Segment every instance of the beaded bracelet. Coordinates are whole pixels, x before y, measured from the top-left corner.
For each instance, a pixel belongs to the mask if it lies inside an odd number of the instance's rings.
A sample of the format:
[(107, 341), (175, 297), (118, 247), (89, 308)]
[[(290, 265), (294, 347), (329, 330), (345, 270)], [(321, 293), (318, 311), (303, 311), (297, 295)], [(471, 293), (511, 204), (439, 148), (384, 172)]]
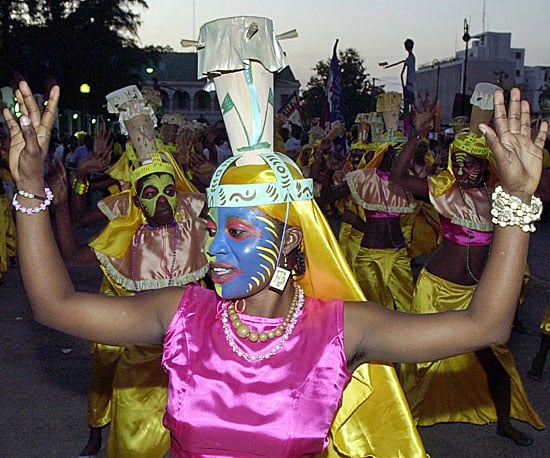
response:
[[(44, 188), (46, 197), (36, 195), (25, 191), (19, 190), (14, 195), (12, 201), (12, 205), (15, 209), (15, 210), (28, 215), (35, 214), (45, 210), (52, 203), (54, 196), (50, 188)], [(18, 195), (31, 199), (37, 199), (42, 201), (39, 206), (31, 208), (32, 207), (23, 207), (17, 199)]]
[(497, 224), (501, 227), (510, 226), (520, 226), (523, 232), (535, 232), (535, 227), (533, 222), (540, 220), (542, 209), (542, 202), (540, 198), (533, 196), (529, 205), (524, 203), (520, 198), (511, 195), (504, 191), (502, 186), (498, 185), (495, 189), (492, 195), (492, 205), (491, 214), (493, 223)]
[(76, 194), (81, 195), (82, 195), (86, 194), (89, 188), (89, 181), (86, 179), (85, 183), (79, 180), (75, 177), (73, 180), (72, 185), (73, 190)]

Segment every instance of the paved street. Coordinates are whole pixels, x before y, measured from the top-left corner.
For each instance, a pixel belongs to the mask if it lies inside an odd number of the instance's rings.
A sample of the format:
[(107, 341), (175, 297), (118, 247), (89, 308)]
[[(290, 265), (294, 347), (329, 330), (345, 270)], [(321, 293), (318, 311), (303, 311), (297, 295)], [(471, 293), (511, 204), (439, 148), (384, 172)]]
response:
[[(18, 269), (12, 267), (5, 276), (6, 282), (0, 286), (0, 306), (3, 312), (0, 319), (0, 457), (13, 458), (51, 457), (55, 458), (76, 457), (87, 439), (88, 431), (86, 423), (86, 397), (89, 369), (89, 358), (87, 342), (48, 329), (34, 322), (22, 287)], [(527, 448), (519, 447), (496, 434), (494, 425), (480, 426), (465, 424), (445, 424), (419, 429), (431, 458), (450, 457), (519, 457), (542, 458), (550, 455), (550, 360), (541, 381), (535, 382), (525, 375), (539, 343), (538, 326), (546, 306), (550, 301), (550, 223), (541, 223), (532, 238), (530, 262), (533, 277), (526, 305), (519, 315), (529, 333), (513, 333), (509, 345), (516, 358), (518, 369), (523, 378), (526, 390), (536, 410), (548, 427), (542, 431), (537, 431), (525, 424), (514, 422), (516, 426), (534, 436), (534, 444)], [(99, 268), (71, 268), (71, 274), (78, 289), (96, 291), (100, 281)]]

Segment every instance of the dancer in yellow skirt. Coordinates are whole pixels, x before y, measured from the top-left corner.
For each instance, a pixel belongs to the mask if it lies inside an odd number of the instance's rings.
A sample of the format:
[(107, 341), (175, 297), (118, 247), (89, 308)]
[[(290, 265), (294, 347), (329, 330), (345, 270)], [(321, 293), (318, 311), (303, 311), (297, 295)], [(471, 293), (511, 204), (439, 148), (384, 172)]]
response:
[(13, 216), (10, 204), (10, 197), (4, 185), (5, 182), (11, 181), (11, 175), (8, 168), (7, 155), (9, 147), (9, 136), (2, 127), (0, 130), (0, 285), (4, 280), (3, 275), (8, 269), (10, 258), (15, 257), (17, 253), (16, 234), (15, 222)]
[[(493, 225), (491, 221), (491, 192), (493, 184), (489, 171), (490, 150), (485, 141), (474, 128), (480, 121), (489, 122), (492, 114), (492, 93), (496, 90), (492, 86), (484, 90), (493, 92), (485, 97), (486, 108), (474, 107), (472, 118), (471, 132), (458, 135), (451, 146), (448, 170), (426, 180), (408, 175), (406, 167), (414, 151), (416, 139), (411, 139), (405, 147), (392, 176), (394, 180), (407, 187), (417, 196), (428, 196), (439, 214), (443, 242), (431, 256), (419, 276), (415, 289), (411, 312), (427, 314), (449, 310), (461, 310), (467, 307), (478, 284), (480, 276), (492, 248)], [(400, 378), (414, 417), (420, 425), (429, 425), (441, 422), (468, 422), (481, 424), (497, 421), (497, 433), (525, 446), (532, 444), (532, 438), (512, 426), (510, 416), (528, 422), (536, 428), (544, 428), (542, 422), (529, 403), (511, 353), (505, 345), (499, 345), (447, 359), (421, 364), (401, 364), (399, 368)]]
[[(206, 259), (200, 250), (205, 231), (205, 221), (200, 216), (204, 203), (204, 195), (195, 193), (170, 154), (154, 137), (154, 121), (148, 106), (141, 100), (128, 108), (133, 102), (122, 101), (125, 91), (134, 93), (137, 89), (125, 88), (110, 98), (116, 98), (118, 108), (130, 114), (122, 119), (132, 141), (128, 143), (126, 152), (110, 173), (131, 184), (131, 188), (100, 201), (98, 207), (109, 220), (107, 227), (88, 247), (77, 248), (69, 233), (70, 221), (65, 197), (58, 205), (56, 220), (61, 248), (67, 261), (82, 263), (98, 263), (105, 274), (101, 289), (102, 293), (113, 296), (126, 296), (164, 287), (182, 285), (199, 281), (207, 272)], [(108, 453), (110, 457), (138, 458), (161, 457), (168, 451), (170, 444), (168, 431), (161, 425), (167, 399), (167, 378), (161, 367), (162, 347), (157, 345), (115, 346), (92, 343), (92, 363), (88, 407), (88, 422), (91, 429), (89, 441), (80, 456), (95, 455), (100, 449), (102, 427), (110, 423)], [(78, 193), (81, 189), (76, 182), (73, 190)]]

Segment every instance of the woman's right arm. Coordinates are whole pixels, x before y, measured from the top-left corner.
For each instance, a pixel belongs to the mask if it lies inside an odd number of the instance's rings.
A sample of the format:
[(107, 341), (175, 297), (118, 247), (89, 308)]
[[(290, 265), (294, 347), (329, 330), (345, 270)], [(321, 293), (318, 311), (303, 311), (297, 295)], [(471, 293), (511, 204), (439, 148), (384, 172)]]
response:
[(397, 159), (393, 165), (390, 174), (390, 181), (401, 186), (412, 193), (416, 197), (426, 199), (428, 198), (428, 184), (427, 179), (414, 176), (409, 173), (409, 167), (413, 159), (420, 142), (420, 139), (413, 137), (407, 141)]
[[(145, 343), (161, 343), (166, 328), (178, 305), (182, 292), (181, 287), (161, 290), (133, 297), (111, 297), (106, 295), (85, 293), (75, 291), (56, 245), (51, 226), (49, 212), (48, 208), (29, 215), (17, 210), (16, 217), (20, 267), (26, 292), (36, 320), (43, 324), (58, 330), (87, 339), (111, 344)], [(6, 108), (3, 113), (11, 134), (9, 161), (10, 169), (19, 190), (39, 196), (45, 196), (43, 169), (51, 130), (54, 123), (59, 96), (59, 87), (53, 86), (47, 106), (42, 115), (27, 83), (22, 80), (16, 93), (22, 114), (19, 124)], [(21, 205), (30, 209), (40, 205), (40, 200), (17, 195)]]

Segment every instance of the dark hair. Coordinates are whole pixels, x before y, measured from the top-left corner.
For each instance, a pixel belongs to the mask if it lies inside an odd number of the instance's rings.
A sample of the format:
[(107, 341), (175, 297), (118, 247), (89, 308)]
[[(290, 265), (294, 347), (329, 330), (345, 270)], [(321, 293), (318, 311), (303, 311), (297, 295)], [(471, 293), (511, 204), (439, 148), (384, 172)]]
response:
[(414, 46), (414, 41), (411, 39), (409, 38), (405, 40), (404, 45), (406, 50), (411, 52)]

